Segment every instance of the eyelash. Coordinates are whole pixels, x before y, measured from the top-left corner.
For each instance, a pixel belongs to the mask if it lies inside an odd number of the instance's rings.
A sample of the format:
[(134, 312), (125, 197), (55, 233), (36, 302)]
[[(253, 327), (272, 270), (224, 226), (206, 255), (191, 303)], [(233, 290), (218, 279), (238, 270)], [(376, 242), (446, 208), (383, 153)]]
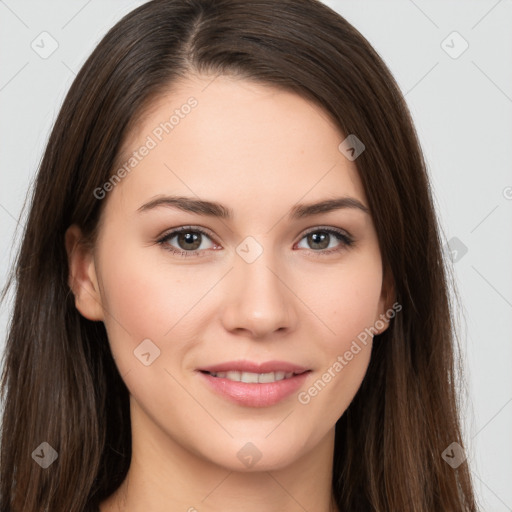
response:
[[(185, 232), (199, 233), (211, 239), (212, 239), (212, 235), (203, 229), (191, 226), (184, 226), (171, 231), (156, 241), (166, 250), (181, 257), (200, 257), (200, 253), (207, 250), (198, 251), (198, 250), (191, 251), (179, 250), (168, 245), (167, 242), (173, 238), (178, 234)], [(304, 233), (300, 241), (310, 234), (319, 232), (333, 235), (338, 241), (343, 242), (337, 248), (325, 250), (315, 250), (311, 249), (308, 251), (318, 256), (328, 255), (340, 252), (344, 249), (350, 248), (355, 243), (351, 236), (340, 230), (333, 228), (317, 227)]]

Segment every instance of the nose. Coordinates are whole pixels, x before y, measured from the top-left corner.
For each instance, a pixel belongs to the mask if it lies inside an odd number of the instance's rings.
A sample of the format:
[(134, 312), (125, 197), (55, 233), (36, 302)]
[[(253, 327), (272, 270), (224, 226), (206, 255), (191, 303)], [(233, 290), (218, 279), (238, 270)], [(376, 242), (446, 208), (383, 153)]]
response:
[(234, 268), (228, 275), (225, 281), (225, 298), (222, 313), (222, 321), (225, 328), (231, 332), (245, 333), (249, 336), (260, 339), (267, 337), (276, 332), (282, 332), (294, 330), (298, 319), (297, 310), (297, 299), (293, 293), (289, 274), (283, 271), (282, 266), (276, 265), (275, 259), (271, 258), (271, 250), (265, 250), (258, 259), (250, 263), (235, 254)]

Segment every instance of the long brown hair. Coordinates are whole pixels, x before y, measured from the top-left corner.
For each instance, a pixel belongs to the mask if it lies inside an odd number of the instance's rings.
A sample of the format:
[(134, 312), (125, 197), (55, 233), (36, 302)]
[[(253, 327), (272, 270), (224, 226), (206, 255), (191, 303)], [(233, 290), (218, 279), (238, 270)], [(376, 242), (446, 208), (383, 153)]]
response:
[[(336, 12), (314, 0), (152, 0), (128, 14), (108, 32), (81, 69), (67, 95), (53, 129), (36, 180), (21, 248), (5, 291), (15, 283), (16, 290), (12, 317), (8, 329), (1, 389), (4, 408), (1, 436), (0, 512), (81, 511), (99, 503), (115, 491), (126, 475), (132, 458), (128, 392), (113, 361), (103, 323), (90, 321), (78, 314), (69, 285), (64, 233), (71, 224), (77, 223), (93, 244), (103, 204), (93, 192), (112, 176), (124, 139), (154, 99), (192, 71), (212, 75), (229, 74), (292, 91), (321, 106), (344, 134), (355, 134), (367, 148), (356, 160), (378, 236), (385, 272), (392, 276), (401, 310), (387, 330), (375, 339), (370, 365), (356, 397), (336, 424), (333, 482), (333, 494), (341, 511), (477, 511), (467, 462), (454, 469), (440, 455), (453, 441), (462, 445), (456, 383), (457, 362), (446, 267), (424, 159), (404, 98), (385, 64), (364, 37)], [(45, 441), (59, 453), (57, 462), (45, 470), (33, 461), (32, 452)]]

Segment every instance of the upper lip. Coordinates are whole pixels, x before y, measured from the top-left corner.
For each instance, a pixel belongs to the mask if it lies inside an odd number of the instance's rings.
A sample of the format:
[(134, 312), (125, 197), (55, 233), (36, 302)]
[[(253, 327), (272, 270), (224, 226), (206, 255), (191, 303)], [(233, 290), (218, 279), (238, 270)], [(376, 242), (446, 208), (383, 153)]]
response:
[(222, 372), (235, 371), (255, 373), (268, 373), (282, 371), (286, 373), (292, 372), (298, 374), (309, 370), (309, 368), (288, 362), (280, 361), (255, 362), (247, 361), (231, 361), (204, 367), (198, 368), (199, 371), (214, 373)]

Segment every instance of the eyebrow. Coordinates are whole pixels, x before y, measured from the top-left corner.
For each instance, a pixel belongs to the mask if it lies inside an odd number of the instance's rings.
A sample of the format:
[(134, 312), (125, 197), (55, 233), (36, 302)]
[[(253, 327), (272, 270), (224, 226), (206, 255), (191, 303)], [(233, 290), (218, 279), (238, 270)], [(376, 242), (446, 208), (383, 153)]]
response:
[[(142, 205), (137, 211), (141, 213), (156, 209), (160, 207), (175, 208), (187, 212), (229, 220), (234, 217), (233, 211), (221, 203), (193, 198), (184, 196), (163, 196), (154, 199)], [(353, 209), (357, 209), (369, 215), (369, 209), (356, 198), (346, 196), (337, 198), (329, 199), (313, 203), (295, 205), (290, 211), (288, 215), (289, 219), (299, 219), (319, 214), (347, 208)]]

